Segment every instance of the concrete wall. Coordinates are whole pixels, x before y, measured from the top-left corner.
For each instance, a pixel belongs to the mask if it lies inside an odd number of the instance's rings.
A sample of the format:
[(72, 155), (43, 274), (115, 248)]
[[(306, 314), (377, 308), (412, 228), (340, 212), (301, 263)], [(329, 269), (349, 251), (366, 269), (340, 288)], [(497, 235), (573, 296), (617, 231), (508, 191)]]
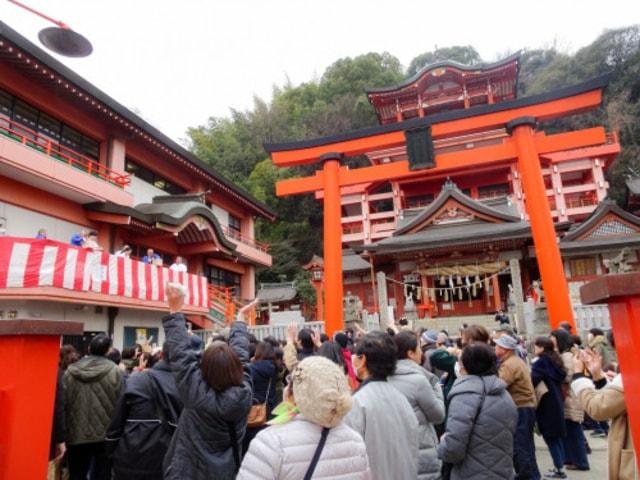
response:
[(131, 183), (125, 187), (125, 191), (132, 194), (134, 198), (134, 206), (143, 203), (152, 203), (152, 198), (156, 196), (167, 195), (167, 193), (151, 184), (132, 175), (131, 178)]
[(4, 202), (0, 202), (0, 218), (5, 220), (0, 222), (4, 224), (5, 232), (0, 232), (2, 235), (22, 237), (34, 238), (41, 227), (47, 229), (49, 239), (65, 242), (69, 242), (72, 235), (83, 229), (89, 229), (89, 227), (72, 223), (36, 212), (10, 204)]

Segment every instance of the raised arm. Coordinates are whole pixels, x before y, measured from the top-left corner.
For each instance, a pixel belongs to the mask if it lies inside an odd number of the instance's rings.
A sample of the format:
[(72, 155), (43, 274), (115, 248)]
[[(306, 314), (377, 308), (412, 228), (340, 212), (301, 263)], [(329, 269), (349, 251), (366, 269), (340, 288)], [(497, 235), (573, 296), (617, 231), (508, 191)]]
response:
[(202, 377), (196, 354), (190, 347), (184, 315), (181, 312), (184, 300), (184, 292), (179, 288), (169, 283), (167, 290), (170, 314), (162, 319), (169, 356), (170, 367), (175, 378), (178, 391), (185, 407), (193, 407), (204, 398), (209, 388)]

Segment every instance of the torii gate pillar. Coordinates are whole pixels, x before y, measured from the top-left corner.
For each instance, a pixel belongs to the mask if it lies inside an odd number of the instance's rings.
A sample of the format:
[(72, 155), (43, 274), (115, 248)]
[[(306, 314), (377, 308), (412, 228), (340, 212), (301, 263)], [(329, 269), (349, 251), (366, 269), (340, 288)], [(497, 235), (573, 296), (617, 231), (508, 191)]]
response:
[(341, 203), (339, 175), (341, 155), (337, 153), (330, 153), (321, 155), (320, 159), (323, 164), (324, 182), (323, 218), (324, 236), (324, 273), (325, 285), (331, 286), (325, 292), (325, 303), (324, 316), (326, 333), (331, 337), (335, 331), (344, 330), (343, 311), (342, 255)]
[(522, 183), (525, 196), (525, 205), (529, 217), (536, 255), (542, 279), (551, 327), (558, 328), (560, 323), (564, 321), (568, 322), (573, 326), (573, 330), (577, 332), (570, 297), (550, 208), (548, 202), (539, 157), (534, 140), (534, 129), (537, 123), (534, 117), (521, 117), (513, 120), (507, 124), (507, 132), (513, 136), (516, 144), (518, 165), (522, 178)]

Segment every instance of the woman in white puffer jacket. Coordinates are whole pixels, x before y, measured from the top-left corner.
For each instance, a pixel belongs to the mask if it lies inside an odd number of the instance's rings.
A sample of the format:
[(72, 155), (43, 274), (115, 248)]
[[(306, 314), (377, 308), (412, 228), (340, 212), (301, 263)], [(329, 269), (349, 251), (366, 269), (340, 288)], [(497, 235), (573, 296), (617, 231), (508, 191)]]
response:
[(290, 384), (285, 392), (285, 396), (298, 413), (292, 420), (280, 425), (273, 425), (261, 431), (252, 441), (242, 463), (237, 480), (275, 479), (282, 480), (301, 480), (305, 478), (324, 433), (326, 439), (313, 473), (313, 479), (346, 478), (357, 480), (368, 480), (370, 476), (366, 448), (362, 437), (343, 422), (343, 417), (350, 411), (352, 403), (350, 387), (342, 370), (335, 364), (326, 358), (315, 356), (306, 358), (294, 368)]

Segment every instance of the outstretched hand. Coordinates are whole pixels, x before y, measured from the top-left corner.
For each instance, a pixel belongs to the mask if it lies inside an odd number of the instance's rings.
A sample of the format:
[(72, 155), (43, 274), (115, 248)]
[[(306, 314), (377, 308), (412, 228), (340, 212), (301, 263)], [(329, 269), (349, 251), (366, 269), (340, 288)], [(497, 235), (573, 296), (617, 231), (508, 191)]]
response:
[(287, 341), (290, 343), (295, 344), (295, 342), (297, 338), (298, 332), (298, 328), (296, 323), (292, 322), (287, 328)]
[(171, 314), (181, 312), (184, 304), (184, 299), (185, 295), (183, 287), (181, 285), (173, 283), (168, 283), (166, 288), (169, 310)]
[(584, 364), (591, 374), (592, 378), (596, 380), (603, 378), (602, 368), (602, 364), (603, 360), (601, 355), (597, 352), (589, 349), (585, 349), (581, 354), (582, 360)]

